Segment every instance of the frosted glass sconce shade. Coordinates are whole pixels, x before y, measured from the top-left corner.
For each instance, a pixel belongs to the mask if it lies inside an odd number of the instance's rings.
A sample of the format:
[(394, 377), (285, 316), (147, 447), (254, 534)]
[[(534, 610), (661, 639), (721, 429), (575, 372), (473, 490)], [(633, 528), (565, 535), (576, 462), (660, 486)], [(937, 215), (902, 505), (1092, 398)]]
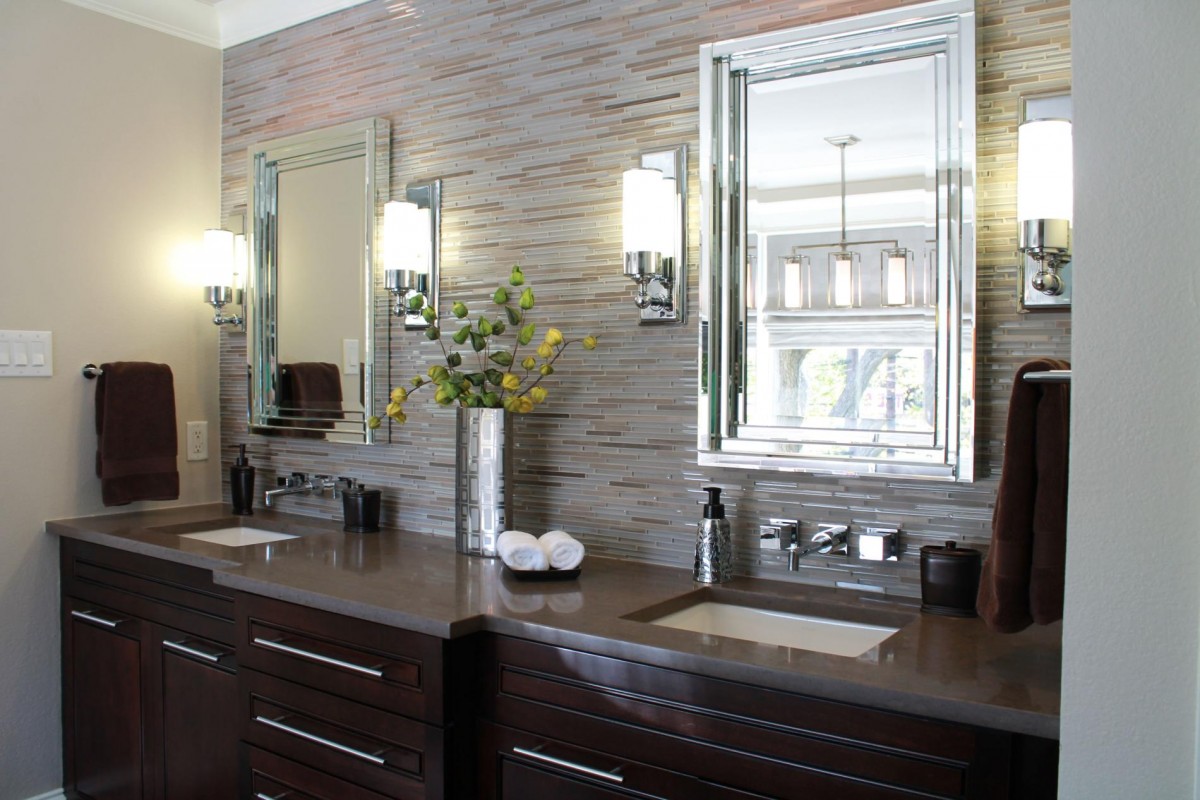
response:
[(207, 286), (218, 286), (233, 287), (234, 261), (234, 235), (231, 231), (222, 229), (206, 229), (203, 236), (201, 271), (201, 284)]

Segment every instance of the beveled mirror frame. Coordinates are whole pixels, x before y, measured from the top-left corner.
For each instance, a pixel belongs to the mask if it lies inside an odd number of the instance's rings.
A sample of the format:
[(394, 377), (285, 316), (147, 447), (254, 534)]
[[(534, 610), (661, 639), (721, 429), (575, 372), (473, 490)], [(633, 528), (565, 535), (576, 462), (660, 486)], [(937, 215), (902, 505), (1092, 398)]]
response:
[[(701, 46), (700, 53), (700, 171), (701, 190), (700, 369), (698, 458), (700, 465), (967, 482), (974, 478), (975, 186), (975, 18), (973, 0), (939, 1)], [(945, 59), (938, 71), (937, 214), (937, 382), (934, 435), (929, 443), (918, 447), (871, 443), (867, 432), (837, 453), (832, 439), (803, 435), (804, 427), (789, 428), (786, 436), (764, 437), (761, 427), (750, 434), (739, 430), (746, 317), (744, 270), (747, 256), (745, 92), (748, 78), (760, 75), (806, 74), (878, 64), (925, 55)], [(806, 444), (818, 455), (796, 454)]]
[(364, 320), (360, 358), (362, 366), (362, 412), (348, 412), (349, 426), (339, 420), (337, 437), (326, 441), (360, 444), (373, 444), (373, 433), (366, 420), (375, 414), (374, 382), (375, 334), (375, 266), (377, 247), (377, 221), (389, 196), (390, 122), (381, 118), (367, 118), (260, 143), (248, 149), (248, 170), (249, 248), (251, 256), (246, 306), (248, 318), (247, 354), (249, 377), (249, 424), (251, 433), (283, 434), (306, 431), (323, 434), (331, 433), (318, 419), (293, 416), (281, 425), (278, 398), (278, 346), (275, 320), (278, 280), (274, 235), (277, 210), (276, 193), (278, 171), (350, 157), (364, 156), (362, 253), (356, 267), (361, 279)]

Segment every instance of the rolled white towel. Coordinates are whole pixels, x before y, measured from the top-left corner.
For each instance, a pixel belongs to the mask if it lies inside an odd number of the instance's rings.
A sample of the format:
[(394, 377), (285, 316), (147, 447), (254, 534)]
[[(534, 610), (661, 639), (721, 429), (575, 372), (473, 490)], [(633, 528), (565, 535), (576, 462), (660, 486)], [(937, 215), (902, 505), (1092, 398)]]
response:
[(564, 531), (560, 530), (552, 530), (539, 537), (538, 542), (546, 553), (548, 558), (550, 567), (562, 570), (573, 569), (579, 566), (585, 554), (584, 545)]
[(510, 569), (524, 571), (546, 570), (549, 566), (547, 554), (540, 544), (538, 539), (531, 534), (514, 530), (502, 532), (497, 539), (497, 552), (502, 560)]

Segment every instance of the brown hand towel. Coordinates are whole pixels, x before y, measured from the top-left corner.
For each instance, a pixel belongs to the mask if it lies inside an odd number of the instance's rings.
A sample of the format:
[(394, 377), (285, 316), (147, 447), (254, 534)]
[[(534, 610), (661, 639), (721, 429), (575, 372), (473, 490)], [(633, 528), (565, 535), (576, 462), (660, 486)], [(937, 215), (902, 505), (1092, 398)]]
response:
[(991, 546), (983, 565), (976, 610), (992, 629), (1007, 633), (1021, 631), (1033, 622), (1048, 624), (1062, 618), (1066, 531), (1070, 385), (1066, 383), (1036, 383), (1024, 381), (1024, 373), (1071, 368), (1067, 362), (1054, 359), (1038, 359), (1022, 365), (1017, 371), (1009, 408), (1002, 471), (993, 519)]
[(95, 417), (98, 440), (96, 470), (101, 482), (102, 499), (105, 506), (124, 505), (137, 500), (173, 500), (179, 498), (179, 477), (177, 469), (177, 434), (172, 372), (168, 365), (141, 362), (117, 362), (101, 364), (103, 372), (98, 378), (95, 396)]

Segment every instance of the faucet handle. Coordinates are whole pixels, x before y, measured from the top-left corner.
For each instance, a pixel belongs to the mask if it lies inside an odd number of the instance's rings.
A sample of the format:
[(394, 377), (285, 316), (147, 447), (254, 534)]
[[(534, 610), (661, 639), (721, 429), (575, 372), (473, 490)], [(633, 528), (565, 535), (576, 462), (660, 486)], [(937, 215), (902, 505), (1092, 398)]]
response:
[(793, 520), (770, 518), (768, 524), (759, 526), (759, 549), (772, 550), (783, 550), (796, 544), (800, 521)]
[(277, 486), (286, 487), (290, 488), (302, 486), (308, 477), (303, 473), (294, 472), (292, 475), (286, 477), (282, 476), (277, 477)]

